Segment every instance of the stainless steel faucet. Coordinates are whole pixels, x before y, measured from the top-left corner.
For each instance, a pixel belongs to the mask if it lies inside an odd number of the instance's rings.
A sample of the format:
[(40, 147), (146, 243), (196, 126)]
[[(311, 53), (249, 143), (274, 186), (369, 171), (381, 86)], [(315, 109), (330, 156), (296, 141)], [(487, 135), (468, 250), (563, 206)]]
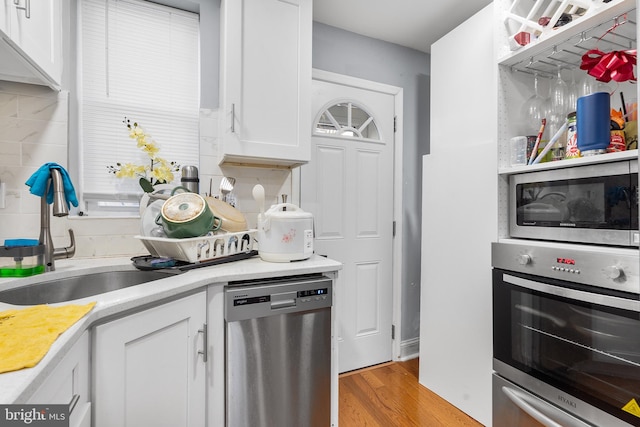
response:
[(68, 215), (68, 206), (65, 196), (62, 176), (60, 171), (56, 169), (50, 169), (51, 176), (47, 183), (45, 192), (41, 199), (41, 204), (40, 221), (41, 225), (40, 230), (39, 243), (45, 247), (44, 254), (39, 256), (39, 264), (41, 260), (44, 265), (47, 272), (55, 270), (55, 259), (71, 258), (75, 253), (75, 239), (73, 230), (69, 229), (70, 241), (70, 246), (65, 248), (55, 248), (52, 239), (50, 231), (50, 209), (46, 199), (49, 188), (53, 188), (53, 215), (57, 217), (63, 217)]

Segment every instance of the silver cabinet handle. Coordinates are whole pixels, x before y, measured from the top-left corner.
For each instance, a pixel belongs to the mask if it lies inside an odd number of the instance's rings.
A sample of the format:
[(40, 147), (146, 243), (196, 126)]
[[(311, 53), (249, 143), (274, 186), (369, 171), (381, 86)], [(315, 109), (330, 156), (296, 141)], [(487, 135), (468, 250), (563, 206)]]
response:
[(232, 104), (231, 117), (232, 115), (231, 132), (234, 133), (235, 133), (235, 104)]
[(504, 386), (503, 385), (502, 391), (512, 402), (529, 415), (546, 427), (588, 427), (588, 425), (570, 416), (559, 409), (557, 409), (558, 415), (561, 415), (563, 424), (560, 424), (553, 420), (547, 415), (541, 412), (542, 408), (538, 407), (539, 408), (534, 407), (531, 403), (527, 402), (528, 396), (522, 393)]
[(74, 394), (71, 399), (70, 403), (69, 404), (69, 414), (71, 414), (75, 408), (80, 398), (80, 395), (78, 394)]
[(25, 17), (30, 20), (30, 0), (25, 0), (25, 6), (19, 6), (20, 2), (20, 0), (14, 0), (13, 2), (16, 7), (16, 9), (25, 11)]
[(197, 333), (202, 333), (203, 335), (203, 350), (198, 352), (199, 355), (200, 353), (203, 357), (203, 362), (205, 362), (206, 363), (208, 359), (207, 355), (208, 351), (207, 352), (208, 346), (208, 327), (206, 323), (204, 323), (201, 330), (200, 328)]

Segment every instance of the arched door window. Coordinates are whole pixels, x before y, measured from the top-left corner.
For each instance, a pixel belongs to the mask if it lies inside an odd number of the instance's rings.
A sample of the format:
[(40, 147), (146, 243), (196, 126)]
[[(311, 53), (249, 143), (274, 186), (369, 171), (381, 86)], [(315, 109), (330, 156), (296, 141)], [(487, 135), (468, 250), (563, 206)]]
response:
[(316, 134), (326, 136), (335, 136), (377, 141), (381, 140), (374, 118), (370, 115), (362, 108), (350, 102), (339, 102), (326, 109), (320, 116), (315, 125), (314, 132)]

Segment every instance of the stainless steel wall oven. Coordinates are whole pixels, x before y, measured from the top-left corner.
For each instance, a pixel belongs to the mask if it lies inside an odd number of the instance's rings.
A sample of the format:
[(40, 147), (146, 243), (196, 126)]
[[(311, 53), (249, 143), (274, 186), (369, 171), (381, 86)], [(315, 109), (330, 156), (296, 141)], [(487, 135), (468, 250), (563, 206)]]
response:
[(634, 249), (597, 247), (581, 245), (509, 240), (492, 245), (493, 281), (493, 347), (494, 351), (493, 410), (493, 425), (500, 427), (531, 426), (640, 426), (640, 291), (638, 251)]

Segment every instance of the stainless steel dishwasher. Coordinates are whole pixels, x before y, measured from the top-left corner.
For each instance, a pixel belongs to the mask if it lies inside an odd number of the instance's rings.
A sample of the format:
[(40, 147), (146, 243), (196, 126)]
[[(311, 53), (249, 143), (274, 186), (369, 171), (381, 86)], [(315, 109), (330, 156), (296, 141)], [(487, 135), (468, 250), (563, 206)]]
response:
[(226, 424), (231, 427), (272, 427), (329, 426), (331, 417), (331, 325), (332, 279), (321, 275), (311, 275), (253, 281), (231, 282), (225, 289), (226, 357)]

